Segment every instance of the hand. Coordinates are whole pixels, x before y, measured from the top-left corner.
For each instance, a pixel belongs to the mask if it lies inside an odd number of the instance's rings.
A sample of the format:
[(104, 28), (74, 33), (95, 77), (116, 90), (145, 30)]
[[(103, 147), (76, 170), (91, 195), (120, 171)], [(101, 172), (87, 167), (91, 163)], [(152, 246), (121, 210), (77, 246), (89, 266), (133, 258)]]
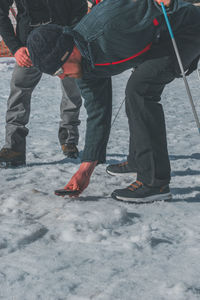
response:
[(79, 170), (75, 173), (69, 182), (64, 188), (64, 189), (72, 191), (72, 190), (76, 190), (77, 192), (77, 194), (70, 197), (72, 197), (77, 196), (82, 193), (85, 188), (89, 185), (90, 178), (93, 172), (96, 165), (97, 165), (97, 161), (92, 161), (94, 162), (83, 162), (80, 166)]
[(88, 5), (88, 9), (87, 13), (90, 13), (93, 5), (90, 1), (87, 1)]
[(88, 7), (87, 14), (91, 12), (91, 8)]
[(171, 0), (155, 0), (160, 6), (162, 2), (164, 5), (164, 6), (169, 7), (171, 3)]
[(28, 49), (25, 47), (20, 47), (22, 48), (18, 49), (14, 55), (17, 63), (20, 67), (30, 67), (32, 66), (32, 62), (29, 55)]

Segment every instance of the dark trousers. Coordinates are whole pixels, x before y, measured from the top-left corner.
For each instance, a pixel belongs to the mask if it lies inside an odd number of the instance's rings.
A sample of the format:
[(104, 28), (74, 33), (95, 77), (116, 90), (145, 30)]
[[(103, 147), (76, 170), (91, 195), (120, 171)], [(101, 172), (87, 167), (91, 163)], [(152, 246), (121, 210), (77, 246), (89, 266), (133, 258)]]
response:
[(165, 122), (163, 109), (160, 103), (162, 93), (166, 84), (170, 82), (175, 78), (172, 69), (172, 63), (170, 57), (164, 57), (145, 61), (135, 69), (128, 81), (126, 89), (126, 111), (128, 118), (130, 133), (130, 139), (128, 161), (129, 164), (137, 168), (137, 179), (148, 185), (155, 186), (161, 186), (170, 182), (170, 165), (167, 147)]

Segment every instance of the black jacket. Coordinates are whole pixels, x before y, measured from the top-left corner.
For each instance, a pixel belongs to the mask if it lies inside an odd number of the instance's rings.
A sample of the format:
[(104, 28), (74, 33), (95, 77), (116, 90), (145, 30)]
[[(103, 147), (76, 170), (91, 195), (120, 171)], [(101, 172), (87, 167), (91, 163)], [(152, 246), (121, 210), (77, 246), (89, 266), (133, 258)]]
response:
[[(71, 31), (77, 45), (83, 57), (82, 63), (83, 77), (78, 83), (83, 97), (85, 106), (88, 114), (85, 147), (82, 156), (82, 161), (93, 161), (97, 160), (99, 163), (105, 161), (106, 147), (109, 135), (111, 115), (112, 97), (112, 92), (110, 76), (118, 74), (127, 69), (134, 67), (148, 59), (166, 56), (170, 56), (173, 63), (173, 68), (176, 75), (180, 73), (170, 37), (162, 11), (159, 6), (155, 6), (153, 0), (105, 0), (93, 8), (90, 13), (83, 18)], [(197, 61), (200, 54), (200, 9), (188, 3), (178, 0), (174, 0), (172, 6), (168, 12), (171, 24), (185, 69), (186, 71), (190, 67), (192, 62)]]
[(15, 35), (13, 27), (8, 16), (10, 7), (13, 4), (14, 0), (0, 0), (0, 34), (8, 47), (13, 54), (21, 47), (26, 45), (26, 42), (28, 35), (32, 29), (34, 29), (33, 25), (50, 22), (60, 25), (65, 26), (65, 25), (72, 26), (78, 22), (87, 12), (87, 0), (15, 0), (16, 5), (18, 13), (16, 18), (17, 22), (16, 35)]
[[(83, 57), (83, 70), (84, 78), (99, 77), (109, 77), (120, 73), (129, 68), (135, 67), (147, 58), (167, 56), (174, 56), (174, 62), (175, 72), (180, 73), (173, 47), (164, 19), (161, 7), (156, 4), (153, 0), (108, 0), (104, 0), (93, 8), (91, 12), (82, 19), (71, 31), (77, 45)], [(178, 0), (174, 0), (168, 12), (170, 20), (182, 59), (185, 70), (189, 68), (191, 64), (200, 54), (200, 9), (188, 3)], [(65, 32), (68, 30), (66, 25)]]

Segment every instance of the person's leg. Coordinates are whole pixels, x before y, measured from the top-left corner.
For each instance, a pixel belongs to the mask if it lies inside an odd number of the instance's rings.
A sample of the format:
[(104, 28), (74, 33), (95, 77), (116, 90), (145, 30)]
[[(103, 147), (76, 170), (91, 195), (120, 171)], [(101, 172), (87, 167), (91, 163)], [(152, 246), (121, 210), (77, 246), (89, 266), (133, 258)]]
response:
[(160, 101), (162, 92), (166, 84), (172, 81), (174, 77), (170, 58), (165, 57), (157, 59), (149, 60), (140, 65), (132, 74), (127, 84), (126, 91), (126, 110), (129, 122), (130, 136), (130, 144), (128, 160), (128, 164), (137, 168), (137, 180), (147, 186), (158, 187), (168, 185), (170, 180), (170, 166), (167, 148), (166, 133), (164, 115), (162, 105), (158, 102)]
[[(25, 157), (26, 147), (26, 137), (28, 133), (26, 126), (29, 120), (30, 110), (30, 105), (31, 95), (33, 90), (39, 81), (42, 75), (40, 71), (33, 67), (29, 68), (22, 68), (16, 64), (12, 76), (10, 86), (10, 94), (8, 100), (7, 106), (6, 121), (6, 129), (5, 144), (3, 149), (8, 149), (21, 154)], [(3, 161), (3, 158), (0, 153), (0, 161)], [(9, 163), (9, 157), (8, 160)]]
[[(79, 89), (76, 83), (75, 79), (67, 77), (62, 80), (61, 79), (62, 95), (62, 99), (60, 107), (60, 113), (61, 119), (59, 129), (58, 137), (63, 150), (63, 153), (68, 156), (76, 158), (78, 155), (78, 151), (76, 145), (78, 145), (79, 134), (78, 127), (80, 123), (79, 116), (80, 109), (82, 102), (82, 100)], [(74, 156), (73, 154), (74, 151)]]
[[(128, 160), (115, 164), (111, 164), (106, 167), (106, 171), (109, 175), (118, 176), (124, 176), (131, 175), (136, 176), (137, 174), (136, 164), (134, 160), (134, 159), (133, 155), (130, 160), (129, 156), (128, 154), (127, 159)], [(132, 153), (133, 144), (131, 135), (130, 137), (129, 135), (129, 153)], [(126, 116), (128, 112), (127, 111), (126, 99), (125, 98)]]
[(131, 166), (132, 159), (136, 165), (138, 173), (138, 180), (140, 180), (146, 184), (154, 186), (157, 185), (159, 186), (170, 182), (170, 166), (167, 148), (166, 133), (164, 115), (162, 106), (159, 102), (165, 85), (172, 81), (174, 78), (170, 57), (156, 59), (149, 60), (140, 65), (131, 76), (127, 84), (126, 93), (126, 108), (129, 124), (131, 140), (130, 151), (128, 158)]

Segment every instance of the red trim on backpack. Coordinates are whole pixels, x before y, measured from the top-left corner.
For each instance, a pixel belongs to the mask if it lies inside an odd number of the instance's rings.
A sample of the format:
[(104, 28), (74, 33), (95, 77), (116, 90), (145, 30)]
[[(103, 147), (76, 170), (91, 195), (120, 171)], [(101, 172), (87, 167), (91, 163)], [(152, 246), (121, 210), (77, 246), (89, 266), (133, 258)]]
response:
[(96, 4), (100, 3), (102, 1), (100, 0), (96, 0)]
[(151, 43), (147, 45), (144, 49), (130, 57), (119, 61), (108, 63), (99, 64), (95, 64), (95, 66), (101, 66), (114, 65), (122, 63), (130, 60), (135, 58), (135, 57), (139, 56), (148, 51), (151, 47), (152, 43)]
[(153, 21), (154, 26), (158, 26), (159, 24), (158, 20), (155, 18)]

